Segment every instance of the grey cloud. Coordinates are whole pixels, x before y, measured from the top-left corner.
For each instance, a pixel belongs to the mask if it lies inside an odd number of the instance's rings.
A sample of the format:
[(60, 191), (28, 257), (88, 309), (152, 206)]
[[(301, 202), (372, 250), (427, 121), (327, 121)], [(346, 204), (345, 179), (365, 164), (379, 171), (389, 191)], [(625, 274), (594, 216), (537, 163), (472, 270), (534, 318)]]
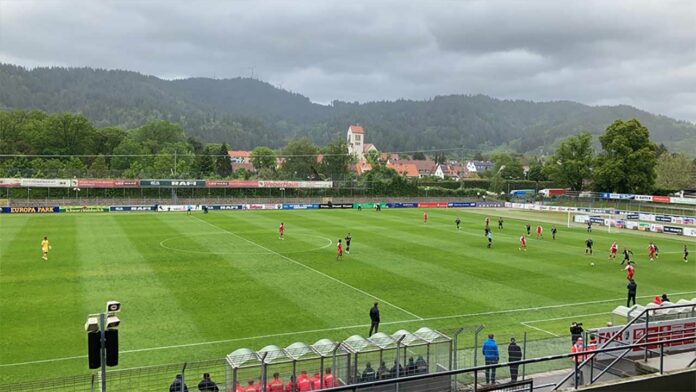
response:
[(459, 1), (410, 2), (396, 1), (258, 1), (236, 2), (141, 1), (123, 2), (63, 1), (0, 1), (0, 60), (29, 66), (56, 65), (129, 69), (168, 78), (193, 76), (230, 77), (255, 75), (272, 83), (308, 96), (314, 101), (326, 103), (334, 99), (366, 101), (403, 98), (422, 99), (442, 94), (483, 93), (498, 97), (538, 100), (574, 100), (590, 104), (631, 104), (650, 111), (696, 122), (696, 4), (692, 1)]

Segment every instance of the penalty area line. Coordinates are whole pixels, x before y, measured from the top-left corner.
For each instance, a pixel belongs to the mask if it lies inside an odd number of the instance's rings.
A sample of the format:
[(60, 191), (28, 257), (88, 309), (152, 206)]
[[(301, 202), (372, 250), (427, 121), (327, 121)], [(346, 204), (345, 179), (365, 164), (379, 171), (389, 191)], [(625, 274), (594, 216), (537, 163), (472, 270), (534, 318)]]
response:
[(329, 279), (363, 294), (373, 299), (390, 306), (419, 320), (423, 320), (423, 318), (409, 311), (390, 302), (369, 293), (359, 288), (349, 284), (323, 272), (317, 270), (289, 257), (275, 251), (257, 243), (233, 232), (218, 226), (200, 218), (194, 216), (197, 220), (216, 228), (221, 231), (226, 232), (247, 242), (278, 256), (290, 262)]

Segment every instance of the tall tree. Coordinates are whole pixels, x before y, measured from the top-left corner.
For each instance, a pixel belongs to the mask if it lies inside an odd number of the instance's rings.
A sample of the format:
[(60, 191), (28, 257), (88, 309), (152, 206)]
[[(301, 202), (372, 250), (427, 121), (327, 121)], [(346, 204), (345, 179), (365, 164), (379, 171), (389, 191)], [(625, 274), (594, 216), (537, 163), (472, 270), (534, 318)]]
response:
[(215, 159), (215, 168), (217, 175), (223, 178), (227, 178), (231, 176), (233, 171), (232, 170), (231, 162), (228, 153), (229, 149), (227, 145), (223, 143), (220, 147), (217, 153), (218, 156)]
[(569, 188), (574, 191), (582, 191), (585, 180), (589, 179), (592, 173), (591, 169), (593, 160), (592, 135), (586, 132), (583, 132), (577, 135), (569, 137), (562, 141), (560, 145), (552, 156), (546, 160), (543, 171), (548, 177), (559, 185), (565, 188)]
[(317, 148), (306, 138), (291, 140), (283, 150), (283, 160), (282, 171), (286, 178), (304, 180), (316, 178), (317, 170)]
[(324, 150), (324, 155), (323, 160), (320, 165), (320, 170), (322, 174), (335, 181), (340, 180), (345, 180), (352, 171), (351, 166), (354, 160), (352, 155), (348, 151), (347, 143), (342, 139), (338, 139), (328, 145)]
[(96, 178), (105, 178), (109, 177), (109, 173), (108, 166), (106, 162), (106, 158), (100, 154), (93, 161), (90, 166), (89, 175)]
[(253, 149), (251, 153), (251, 162), (260, 179), (270, 179), (275, 178), (276, 171), (277, 159), (275, 152), (268, 147), (260, 146)]
[(677, 191), (696, 187), (696, 166), (695, 161), (685, 154), (674, 154), (664, 153), (657, 159), (656, 174), (657, 172), (656, 187), (666, 190)]
[(212, 151), (205, 148), (198, 152), (197, 152), (194, 160), (193, 167), (193, 171), (197, 177), (206, 178), (214, 174), (215, 172), (215, 162), (212, 156)]
[(493, 161), (496, 165), (494, 171), (498, 174), (504, 179), (524, 179), (524, 171), (518, 159), (512, 155), (503, 153), (498, 153), (493, 156)]
[(537, 159), (533, 159), (529, 165), (529, 170), (527, 173), (527, 179), (531, 181), (545, 181), (548, 179), (546, 175), (543, 171), (543, 167), (541, 162)]
[(646, 194), (652, 193), (656, 175), (655, 169), (656, 165), (656, 145), (651, 141), (648, 129), (635, 119), (625, 121), (617, 120), (608, 127), (604, 135), (599, 136), (603, 151), (596, 159), (593, 172), (594, 186), (597, 191)]
[(412, 155), (412, 159), (415, 160), (425, 160), (427, 159), (424, 153), (419, 151), (417, 152), (416, 152)]

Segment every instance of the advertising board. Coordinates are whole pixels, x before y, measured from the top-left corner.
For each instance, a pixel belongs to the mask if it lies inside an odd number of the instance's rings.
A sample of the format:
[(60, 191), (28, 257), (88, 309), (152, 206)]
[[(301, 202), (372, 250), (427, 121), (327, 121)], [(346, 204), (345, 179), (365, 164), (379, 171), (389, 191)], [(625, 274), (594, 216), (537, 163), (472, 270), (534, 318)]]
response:
[(34, 214), (55, 213), (59, 213), (59, 207), (2, 207), (1, 211), (2, 213), (23, 214)]

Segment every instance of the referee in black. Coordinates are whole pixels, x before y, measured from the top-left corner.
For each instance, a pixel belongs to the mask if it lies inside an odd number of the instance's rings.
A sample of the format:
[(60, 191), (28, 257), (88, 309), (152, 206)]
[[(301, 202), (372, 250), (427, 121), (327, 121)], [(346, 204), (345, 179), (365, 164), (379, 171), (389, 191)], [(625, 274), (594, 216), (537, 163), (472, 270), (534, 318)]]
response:
[(350, 246), (352, 238), (351, 234), (349, 233), (348, 232), (345, 238), (344, 238), (346, 245), (346, 253), (349, 254), (350, 254)]
[(371, 321), (371, 325), (368, 337), (373, 335), (373, 329), (375, 334), (376, 332), (377, 334), (380, 321), (379, 311), (377, 302), (375, 302), (369, 313)]

